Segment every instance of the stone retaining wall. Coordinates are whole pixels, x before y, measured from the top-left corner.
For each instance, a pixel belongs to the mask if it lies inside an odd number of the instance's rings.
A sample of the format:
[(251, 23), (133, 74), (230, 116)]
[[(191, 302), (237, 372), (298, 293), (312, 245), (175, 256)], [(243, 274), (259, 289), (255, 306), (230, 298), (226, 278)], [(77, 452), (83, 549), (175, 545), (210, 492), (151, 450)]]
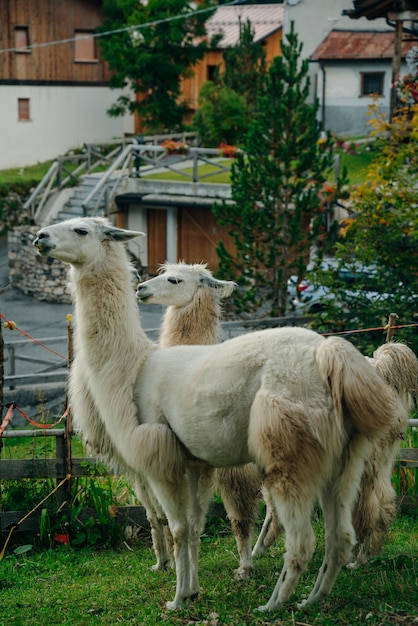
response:
[(11, 229), (8, 233), (9, 276), (12, 286), (31, 296), (43, 301), (62, 303), (66, 304), (71, 303), (71, 299), (68, 288), (68, 265), (56, 259), (40, 257), (32, 244), (39, 226), (22, 226)]

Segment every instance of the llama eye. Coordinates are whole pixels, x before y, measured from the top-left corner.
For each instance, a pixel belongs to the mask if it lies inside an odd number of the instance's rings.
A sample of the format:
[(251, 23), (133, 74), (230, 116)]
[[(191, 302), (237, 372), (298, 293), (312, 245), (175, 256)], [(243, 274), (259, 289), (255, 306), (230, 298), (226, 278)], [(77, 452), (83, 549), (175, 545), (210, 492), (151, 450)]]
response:
[(184, 281), (182, 281), (182, 280), (174, 278), (169, 278), (166, 280), (172, 284), (178, 284)]
[(86, 236), (88, 233), (88, 231), (84, 229), (80, 228), (75, 228), (74, 231), (77, 234), (81, 236)]

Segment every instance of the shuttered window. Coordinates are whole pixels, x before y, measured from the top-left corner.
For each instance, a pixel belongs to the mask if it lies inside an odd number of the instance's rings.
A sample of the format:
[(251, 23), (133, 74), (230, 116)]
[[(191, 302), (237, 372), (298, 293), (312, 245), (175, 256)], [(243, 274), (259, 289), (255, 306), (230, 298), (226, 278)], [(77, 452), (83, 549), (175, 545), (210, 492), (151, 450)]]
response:
[(18, 120), (21, 121), (26, 120), (30, 120), (30, 99), (28, 98), (19, 98), (18, 101)]
[(89, 62), (97, 60), (96, 49), (96, 44), (95, 39), (92, 31), (75, 31), (75, 43), (74, 60), (77, 62)]

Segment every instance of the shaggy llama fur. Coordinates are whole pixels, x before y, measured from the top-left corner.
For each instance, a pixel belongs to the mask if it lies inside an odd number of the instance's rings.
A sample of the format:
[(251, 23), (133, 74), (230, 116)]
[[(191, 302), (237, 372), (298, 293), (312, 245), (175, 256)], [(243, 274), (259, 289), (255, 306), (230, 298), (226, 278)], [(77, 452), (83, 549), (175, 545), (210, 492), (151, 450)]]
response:
[[(384, 381), (396, 391), (405, 411), (394, 415), (391, 427), (384, 435), (375, 441), (363, 472), (358, 500), (354, 508), (353, 523), (357, 539), (359, 544), (355, 561), (349, 564), (350, 568), (354, 569), (367, 562), (370, 557), (378, 554), (384, 542), (387, 533), (394, 520), (396, 513), (396, 493), (392, 484), (392, 471), (399, 449), (400, 440), (404, 437), (413, 403), (413, 396), (418, 385), (418, 360), (413, 351), (404, 344), (392, 341), (384, 344), (375, 351), (372, 358), (365, 357), (376, 369)], [(260, 533), (253, 551), (253, 556), (263, 554), (276, 540), (282, 529), (269, 493), (263, 490), (263, 495), (266, 502), (266, 516)]]
[[(168, 307), (163, 316), (159, 343), (160, 347), (169, 347), (177, 345), (214, 344), (220, 341), (220, 318), (221, 314), (220, 299), (230, 295), (236, 285), (231, 281), (222, 281), (215, 278), (205, 264), (188, 264), (181, 262), (175, 264), (166, 263), (162, 266), (160, 275), (137, 285), (137, 298), (144, 304), (157, 303)], [(237, 468), (219, 468), (213, 470), (213, 484), (218, 487), (236, 540), (240, 563), (233, 576), (237, 580), (249, 578), (253, 567), (252, 550), (252, 541), (258, 516), (261, 497), (262, 476), (259, 469), (253, 462)], [(167, 525), (154, 515), (152, 511), (146, 511), (152, 529), (153, 543), (157, 558), (156, 569), (165, 568), (170, 559), (171, 549), (171, 542), (166, 533)], [(200, 493), (196, 496), (206, 502), (209, 494)], [(201, 487), (211, 488), (208, 471), (207, 480)], [(138, 486), (139, 499), (142, 500), (140, 484)]]
[(330, 591), (342, 565), (349, 562), (355, 540), (352, 515), (364, 466), (375, 440), (390, 430), (393, 414), (405, 412), (398, 398), (370, 364), (348, 341), (337, 337), (324, 338), (310, 330), (294, 327), (260, 331), (208, 346), (181, 346), (158, 349), (146, 336), (140, 324), (127, 255), (121, 243), (141, 233), (115, 228), (104, 218), (75, 218), (39, 230), (34, 242), (40, 255), (56, 257), (70, 264), (75, 310), (75, 357), (70, 378), (70, 400), (75, 416), (93, 402), (117, 454), (133, 472), (145, 477), (168, 519), (173, 539), (176, 570), (176, 593), (167, 608), (174, 609), (199, 593), (198, 566), (199, 532), (206, 512), (195, 496), (207, 465), (226, 467), (255, 462), (260, 468), (285, 531), (286, 550), (282, 570), (269, 601), (260, 609), (275, 609), (288, 600), (313, 555), (315, 543), (310, 511), (318, 498), (324, 512), (326, 543), (324, 559), (312, 591), (301, 607), (322, 600)]

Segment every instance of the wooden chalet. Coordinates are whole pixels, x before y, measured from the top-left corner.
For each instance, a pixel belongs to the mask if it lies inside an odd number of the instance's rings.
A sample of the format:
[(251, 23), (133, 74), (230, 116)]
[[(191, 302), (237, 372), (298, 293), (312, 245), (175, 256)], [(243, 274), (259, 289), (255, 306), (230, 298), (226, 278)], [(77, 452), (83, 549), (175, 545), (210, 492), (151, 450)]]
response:
[(16, 166), (22, 166), (54, 158), (72, 148), (77, 148), (87, 142), (99, 142), (122, 136), (124, 131), (124, 121), (119, 118), (109, 118), (107, 110), (119, 93), (108, 88), (110, 72), (106, 63), (101, 59), (97, 39), (93, 36), (96, 28), (102, 21), (101, 0), (9, 0), (0, 2), (0, 113), (2, 122), (0, 126), (0, 144), (3, 148), (0, 154), (0, 169)]

